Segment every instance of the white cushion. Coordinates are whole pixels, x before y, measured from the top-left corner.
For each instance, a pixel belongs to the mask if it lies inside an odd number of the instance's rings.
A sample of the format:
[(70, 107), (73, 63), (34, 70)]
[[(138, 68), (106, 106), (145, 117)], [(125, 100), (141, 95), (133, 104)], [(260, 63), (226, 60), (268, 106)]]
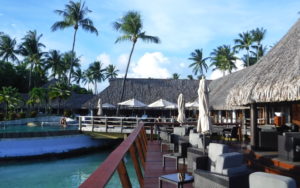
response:
[(227, 153), (228, 151), (228, 146), (223, 144), (214, 143), (210, 143), (208, 147), (208, 156), (211, 161), (215, 162), (217, 157), (218, 156), (224, 153)]
[(249, 182), (250, 188), (292, 188), (296, 188), (296, 184), (295, 180), (289, 177), (278, 175), (261, 172), (256, 172), (249, 175)]
[(236, 167), (224, 169), (222, 170), (222, 174), (225, 175), (230, 176), (237, 175), (248, 170), (247, 166), (244, 164), (243, 165)]
[(177, 135), (182, 136), (186, 135), (186, 128), (184, 127), (174, 127), (173, 132), (173, 133)]
[(226, 169), (238, 167), (242, 165), (243, 163), (243, 155), (237, 152), (233, 152), (229, 153), (225, 153), (220, 155), (216, 157), (215, 164), (215, 165), (211, 167), (211, 171), (214, 172), (218, 173), (222, 173), (224, 169)]

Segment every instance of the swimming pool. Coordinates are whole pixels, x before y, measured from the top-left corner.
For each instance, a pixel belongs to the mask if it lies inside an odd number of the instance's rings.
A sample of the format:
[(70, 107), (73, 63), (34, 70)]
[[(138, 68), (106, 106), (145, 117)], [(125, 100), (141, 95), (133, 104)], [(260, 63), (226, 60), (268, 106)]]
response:
[(57, 131), (74, 130), (78, 130), (78, 125), (70, 125), (66, 127), (65, 128), (57, 124), (58, 125), (47, 125), (29, 126), (25, 125), (27, 124), (23, 124), (21, 125), (0, 125), (0, 133), (18, 133), (23, 132), (21, 133), (28, 132), (42, 132)]

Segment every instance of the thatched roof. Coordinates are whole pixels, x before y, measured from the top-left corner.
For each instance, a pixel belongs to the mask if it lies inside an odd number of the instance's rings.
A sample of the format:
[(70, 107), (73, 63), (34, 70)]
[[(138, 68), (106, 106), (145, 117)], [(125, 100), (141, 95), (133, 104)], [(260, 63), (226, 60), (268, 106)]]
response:
[(238, 71), (222, 77), (218, 79), (214, 80), (212, 80), (208, 87), (209, 87), (209, 98), (210, 108), (213, 110), (228, 110), (243, 109), (246, 107), (240, 106), (233, 106), (229, 105), (226, 103), (226, 99), (231, 89), (235, 85), (238, 80), (242, 79), (248, 70), (249, 69), (244, 69), (239, 71)]
[[(77, 94), (73, 92), (72, 93), (72, 94), (68, 99), (64, 100), (61, 101), (61, 108), (68, 109), (88, 109), (90, 104), (92, 106), (94, 105), (87, 102), (92, 99), (95, 95), (91, 94)], [(58, 108), (58, 101), (57, 99), (49, 102), (49, 105), (53, 108)], [(84, 104), (87, 103), (87, 106), (83, 107), (83, 103)]]
[(300, 100), (300, 19), (296, 23), (280, 41), (263, 57), (262, 57), (258, 63), (248, 68), (244, 75), (239, 79), (230, 92), (227, 98), (227, 103), (230, 105), (244, 105), (255, 102), (257, 103), (268, 102), (279, 102)]
[[(183, 93), (185, 101), (191, 101), (195, 100), (197, 96), (197, 92), (199, 81), (197, 80), (177, 79), (179, 80), (169, 79), (138, 79), (130, 78), (126, 80), (126, 89), (124, 93), (124, 97), (123, 101), (134, 98), (146, 104), (149, 104), (161, 98), (177, 104), (177, 99), (179, 94)], [(105, 89), (97, 96), (83, 105), (84, 107), (88, 107), (88, 103), (92, 103), (94, 108), (96, 108), (97, 102), (100, 97), (103, 103), (109, 103), (115, 105), (120, 102), (121, 87), (123, 79), (121, 78), (114, 79), (109, 79), (110, 85)]]

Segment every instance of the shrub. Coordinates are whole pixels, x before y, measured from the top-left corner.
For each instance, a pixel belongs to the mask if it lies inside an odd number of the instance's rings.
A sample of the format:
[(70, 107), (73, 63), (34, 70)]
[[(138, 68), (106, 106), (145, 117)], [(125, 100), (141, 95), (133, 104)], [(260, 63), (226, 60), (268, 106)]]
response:
[(63, 116), (64, 115), (66, 117), (70, 117), (72, 113), (71, 112), (70, 110), (64, 110)]
[(2, 113), (0, 113), (0, 121), (3, 121), (4, 119), (4, 114)]
[(15, 120), (17, 116), (18, 115), (14, 112), (9, 112), (8, 115), (8, 120)]
[(30, 114), (31, 119), (32, 118), (37, 116), (37, 112), (35, 111), (31, 111)]
[(23, 112), (19, 112), (17, 115), (17, 118), (20, 119), (27, 117), (25, 116), (27, 115)]

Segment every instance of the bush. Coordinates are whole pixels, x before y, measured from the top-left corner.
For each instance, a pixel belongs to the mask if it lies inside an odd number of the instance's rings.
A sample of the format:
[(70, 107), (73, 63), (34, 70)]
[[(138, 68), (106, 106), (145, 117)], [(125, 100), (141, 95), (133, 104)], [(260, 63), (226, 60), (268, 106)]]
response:
[(70, 117), (72, 113), (71, 112), (70, 110), (65, 110), (63, 114), (65, 118), (66, 117)]
[(23, 112), (19, 112), (17, 115), (17, 118), (20, 119), (27, 117), (25, 116), (27, 115)]
[(15, 120), (17, 116), (18, 115), (14, 112), (9, 112), (8, 115), (8, 120)]
[(31, 111), (30, 114), (31, 119), (32, 118), (37, 116), (37, 111)]
[(2, 113), (0, 113), (0, 121), (3, 121), (4, 119), (4, 114)]

